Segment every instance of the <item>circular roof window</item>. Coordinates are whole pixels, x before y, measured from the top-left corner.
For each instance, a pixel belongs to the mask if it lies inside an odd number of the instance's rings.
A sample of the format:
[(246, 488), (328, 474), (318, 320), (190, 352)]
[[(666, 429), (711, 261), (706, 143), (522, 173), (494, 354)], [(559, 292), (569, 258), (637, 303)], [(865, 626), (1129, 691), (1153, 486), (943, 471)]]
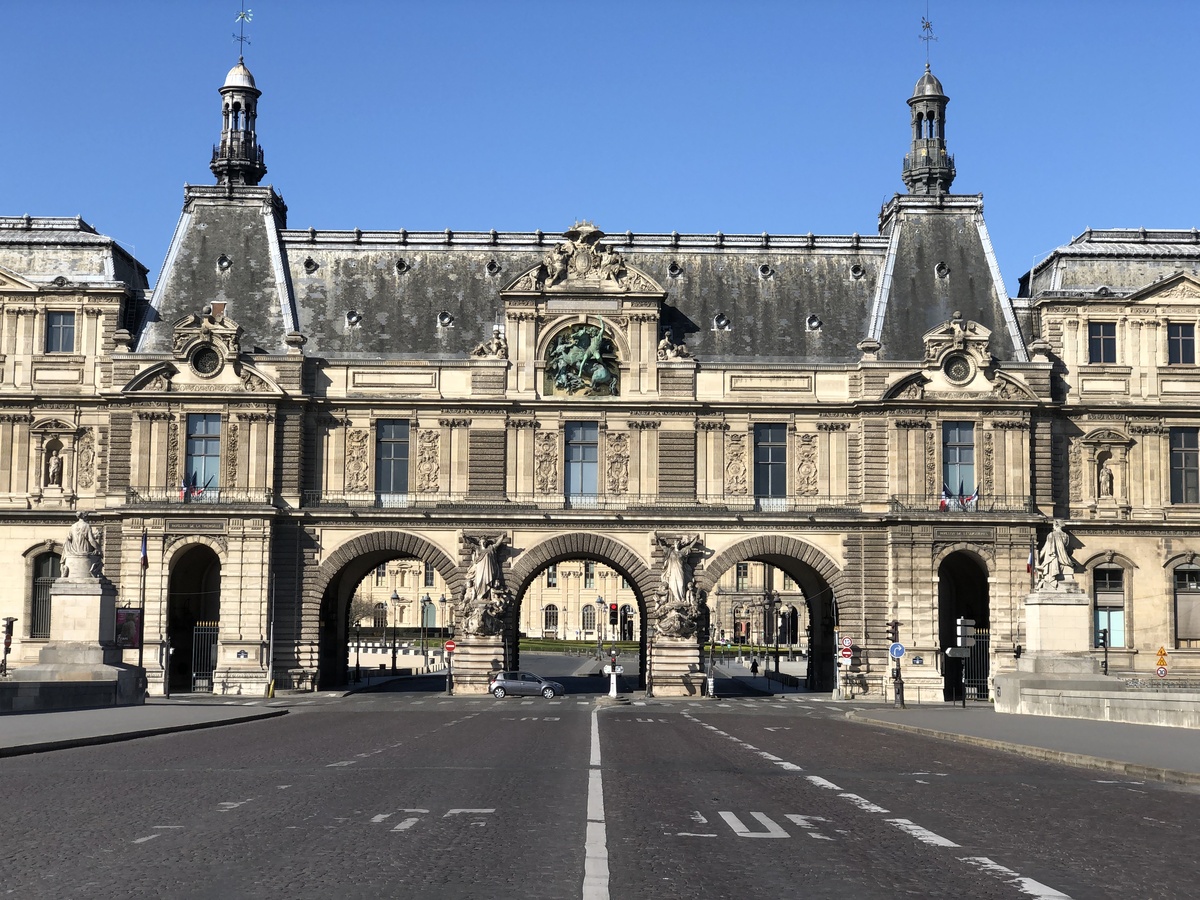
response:
[(194, 371), (200, 376), (213, 376), (221, 367), (221, 357), (210, 345), (203, 345), (192, 354), (191, 365)]
[(970, 381), (974, 374), (974, 367), (969, 359), (960, 355), (952, 355), (946, 359), (943, 369), (948, 380), (956, 384), (962, 384)]

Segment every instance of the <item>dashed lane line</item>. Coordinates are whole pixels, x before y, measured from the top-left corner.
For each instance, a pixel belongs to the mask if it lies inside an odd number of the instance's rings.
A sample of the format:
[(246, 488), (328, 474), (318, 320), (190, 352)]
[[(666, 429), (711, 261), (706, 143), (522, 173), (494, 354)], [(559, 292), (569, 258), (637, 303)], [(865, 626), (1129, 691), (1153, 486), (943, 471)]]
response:
[(598, 717), (598, 709), (594, 708), (592, 712), (585, 847), (585, 863), (582, 896), (583, 900), (609, 900), (609, 868), (606, 838), (606, 822), (604, 809)]

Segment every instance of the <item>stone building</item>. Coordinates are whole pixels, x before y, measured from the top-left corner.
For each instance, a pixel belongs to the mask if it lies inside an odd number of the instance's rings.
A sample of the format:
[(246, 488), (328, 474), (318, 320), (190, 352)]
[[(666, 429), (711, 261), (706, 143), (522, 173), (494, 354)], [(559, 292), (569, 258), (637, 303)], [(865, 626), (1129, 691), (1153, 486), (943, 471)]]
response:
[(906, 681), (934, 694), (961, 691), (962, 663), (943, 659), (959, 617), (974, 618), (982, 636), (964, 674), (977, 697), (1028, 642), (1024, 613), (1032, 552), (1054, 517), (1065, 521), (1097, 627), (1108, 627), (1114, 670), (1146, 676), (1165, 647), (1174, 672), (1200, 671), (1200, 459), (1195, 332), (1200, 315), (1200, 237), (1196, 231), (1091, 231), (1049, 255), (1008, 297), (984, 221), (982, 196), (949, 193), (957, 172), (946, 142), (947, 95), (927, 67), (909, 100), (912, 129), (900, 172), (906, 188), (879, 211), (877, 235), (606, 233), (587, 221), (550, 233), (289, 230), (284, 199), (269, 185), (257, 134), (259, 89), (241, 61), (220, 87), (220, 135), (210, 162), (216, 184), (189, 187), (166, 259), (152, 290), (143, 266), (80, 220), (0, 217), (0, 559), (17, 587), (0, 595), (0, 615), (17, 618), (12, 665), (33, 661), (46, 637), (61, 540), (76, 510), (88, 510), (104, 538), (104, 566), (124, 605), (145, 609), (145, 662), (151, 687), (253, 694), (277, 685), (336, 684), (345, 678), (352, 595), (396, 561), (434, 579), (419, 586), (463, 631), (463, 689), (475, 689), (488, 666), (518, 663), (518, 634), (586, 631), (592, 590), (571, 586), (570, 610), (548, 619), (548, 578), (603, 567), (613, 580), (595, 596), (619, 604), (640, 651), (626, 675), (665, 693), (691, 692), (705, 629), (761, 640), (783, 624), (809, 654), (810, 685), (832, 688), (841, 639), (853, 644), (848, 676), (877, 691), (888, 673), (889, 622), (898, 622)]

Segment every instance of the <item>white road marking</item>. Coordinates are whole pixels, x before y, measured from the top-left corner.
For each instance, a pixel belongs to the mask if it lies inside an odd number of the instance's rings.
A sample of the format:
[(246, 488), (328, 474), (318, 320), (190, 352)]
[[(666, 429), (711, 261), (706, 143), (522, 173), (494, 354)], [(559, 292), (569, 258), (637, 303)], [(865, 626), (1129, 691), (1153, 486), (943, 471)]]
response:
[(810, 838), (821, 840), (827, 840), (831, 841), (834, 839), (817, 831), (814, 822), (828, 822), (826, 818), (818, 816), (805, 816), (794, 814), (786, 814), (785, 818), (800, 826)]
[(587, 817), (585, 847), (585, 863), (582, 896), (583, 900), (609, 900), (609, 867), (606, 838), (606, 826), (604, 810), (598, 716), (598, 708), (593, 708), (592, 714), (587, 805)]
[(719, 835), (710, 833), (694, 833), (680, 832), (675, 834), (675, 836), (709, 838), (715, 838)]
[(218, 803), (218, 807), (222, 807), (217, 811), (224, 812), (232, 810), (246, 803), (250, 802), (250, 799), (239, 801), (226, 801)]
[(1069, 896), (1032, 879), (1026, 878), (1014, 871), (998, 864), (986, 857), (966, 857), (959, 860), (978, 867), (989, 874), (998, 875), (1011, 883), (1024, 893), (1039, 900), (1072, 900)]
[(783, 760), (779, 757), (775, 756), (765, 751), (758, 751), (758, 755), (762, 758), (774, 762), (779, 762)]
[(865, 811), (875, 813), (886, 813), (890, 811), (877, 805), (856, 794), (844, 792), (839, 794), (841, 798), (849, 800), (852, 804)]
[(148, 836), (138, 838), (133, 840), (132, 843), (138, 844), (146, 842), (154, 839), (161, 836), (160, 834), (153, 834)]
[(329, 764), (325, 767), (344, 767), (354, 765), (356, 762), (356, 760), (349, 761), (342, 761)]
[(958, 847), (961, 846), (930, 831), (906, 819), (888, 819), (887, 822), (895, 826), (926, 844), (944, 847)]
[(409, 829), (419, 821), (419, 817), (410, 817), (403, 820), (392, 829), (393, 832), (405, 831)]
[(156, 829), (182, 829), (185, 827), (181, 825), (160, 825), (156, 826), (152, 826)]
[(775, 765), (788, 771), (803, 771), (802, 767), (786, 761), (779, 761)]
[(791, 837), (786, 831), (762, 812), (753, 812), (749, 813), (767, 830), (756, 832), (751, 832), (734, 813), (720, 810), (719, 814), (731, 828), (738, 837), (751, 838), (767, 838), (774, 839)]
[(807, 780), (813, 784), (824, 789), (840, 791), (842, 790), (839, 786), (825, 779), (818, 776), (807, 776)]
[(393, 813), (388, 813), (384, 814), (379, 814), (371, 818), (371, 822), (374, 824), (382, 823), (393, 815)]
[(699, 811), (697, 809), (691, 817), (691, 819), (699, 824), (707, 824), (708, 822), (707, 818)]

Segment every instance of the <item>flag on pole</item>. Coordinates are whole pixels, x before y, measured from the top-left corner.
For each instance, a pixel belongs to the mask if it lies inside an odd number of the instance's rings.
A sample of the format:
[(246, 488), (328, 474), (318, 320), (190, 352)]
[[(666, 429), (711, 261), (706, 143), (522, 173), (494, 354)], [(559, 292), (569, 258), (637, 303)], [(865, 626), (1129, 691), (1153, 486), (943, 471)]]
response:
[(1031, 546), (1027, 561), (1027, 573), (1032, 573), (1034, 566), (1034, 551), (1032, 545)]
[(188, 489), (186, 473), (181, 481), (179, 496), (180, 501), (186, 499)]
[(951, 497), (949, 489), (947, 485), (943, 483), (942, 493), (939, 505), (939, 510), (944, 512), (949, 508)]
[(141, 568), (144, 569), (148, 568), (147, 530), (144, 527), (141, 539), (140, 558)]
[(974, 509), (979, 498), (979, 487), (977, 483), (973, 493), (966, 498), (964, 502), (964, 509)]

